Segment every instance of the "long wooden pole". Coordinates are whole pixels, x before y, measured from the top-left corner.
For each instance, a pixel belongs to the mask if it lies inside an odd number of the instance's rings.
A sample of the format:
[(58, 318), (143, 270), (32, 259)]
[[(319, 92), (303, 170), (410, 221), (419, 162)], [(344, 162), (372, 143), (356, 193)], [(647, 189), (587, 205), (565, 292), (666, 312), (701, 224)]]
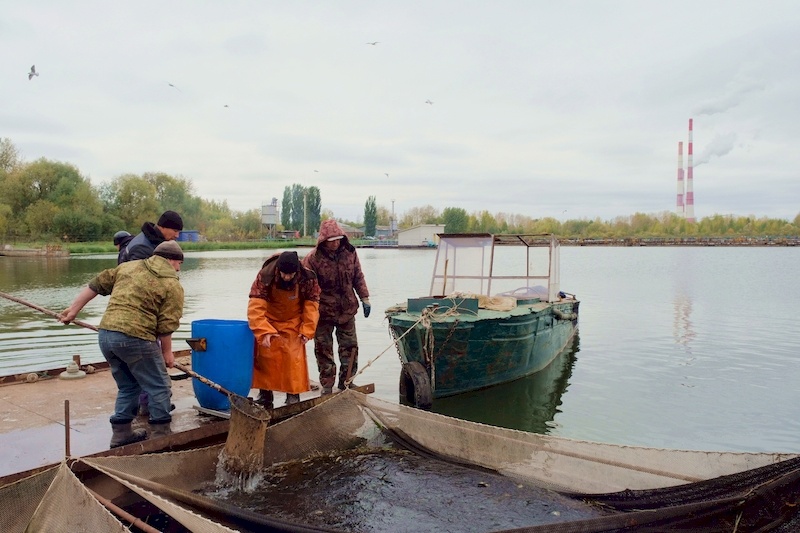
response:
[[(226, 389), (220, 385), (200, 375), (181, 364), (176, 362), (174, 365), (175, 367), (212, 388), (228, 396), (240, 396)], [(60, 314), (32, 303), (5, 293), (0, 292), (0, 296), (29, 307), (56, 318), (60, 318)], [(98, 328), (91, 324), (77, 319), (70, 322), (74, 324), (97, 332)]]
[[(0, 296), (7, 299), (39, 311), (52, 317), (59, 319), (61, 315), (60, 314), (27, 301), (13, 296), (3, 292), (0, 292)], [(79, 326), (87, 328), (97, 332), (98, 328), (93, 325), (83, 321), (77, 319), (70, 321)]]

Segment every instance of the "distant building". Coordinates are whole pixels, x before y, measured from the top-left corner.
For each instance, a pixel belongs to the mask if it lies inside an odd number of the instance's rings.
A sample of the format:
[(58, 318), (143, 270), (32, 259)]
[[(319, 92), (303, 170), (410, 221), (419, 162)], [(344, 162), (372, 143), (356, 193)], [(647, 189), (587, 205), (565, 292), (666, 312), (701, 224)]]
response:
[(397, 235), (398, 247), (433, 247), (438, 246), (438, 239), (437, 234), (445, 232), (445, 225), (439, 224), (421, 224), (404, 230), (400, 230)]
[(343, 223), (338, 224), (345, 233), (349, 239), (359, 239), (363, 238), (364, 234), (363, 228), (356, 228)]
[(199, 230), (181, 230), (178, 236), (177, 241), (182, 242), (200, 242), (200, 237)]
[[(384, 226), (376, 225), (374, 237), (377, 239), (386, 239), (392, 236), (392, 232), (390, 226)], [(365, 226), (361, 228), (362, 234), (366, 235)]]

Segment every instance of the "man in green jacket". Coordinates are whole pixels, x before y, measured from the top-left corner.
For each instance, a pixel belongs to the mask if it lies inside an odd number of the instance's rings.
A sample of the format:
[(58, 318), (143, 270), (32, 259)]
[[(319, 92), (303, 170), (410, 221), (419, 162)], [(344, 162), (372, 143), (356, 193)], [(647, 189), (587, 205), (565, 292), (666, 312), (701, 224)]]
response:
[(139, 261), (126, 262), (98, 274), (78, 295), (69, 307), (60, 314), (60, 322), (67, 323), (75, 319), (82, 308), (98, 294), (111, 297), (99, 326), (99, 346), (108, 363), (118, 388), (114, 414), (110, 418), (113, 434), (110, 444), (111, 448), (146, 439), (148, 434), (142, 429), (134, 431), (131, 426), (139, 407), (139, 395), (143, 391), (149, 395), (151, 437), (170, 434), (170, 382), (166, 367), (173, 367), (172, 333), (178, 329), (183, 310), (184, 292), (178, 278), (184, 254), (175, 241), (165, 241), (157, 246), (152, 257)]

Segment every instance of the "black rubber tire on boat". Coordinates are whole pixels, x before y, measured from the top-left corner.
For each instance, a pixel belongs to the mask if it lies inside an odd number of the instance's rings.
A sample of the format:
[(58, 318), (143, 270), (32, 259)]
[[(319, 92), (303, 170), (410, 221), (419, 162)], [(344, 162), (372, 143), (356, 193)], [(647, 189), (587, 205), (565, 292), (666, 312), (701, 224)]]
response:
[(400, 399), (415, 407), (426, 410), (431, 408), (433, 400), (433, 395), (429, 376), (425, 367), (420, 362), (412, 361), (402, 365), (399, 387)]

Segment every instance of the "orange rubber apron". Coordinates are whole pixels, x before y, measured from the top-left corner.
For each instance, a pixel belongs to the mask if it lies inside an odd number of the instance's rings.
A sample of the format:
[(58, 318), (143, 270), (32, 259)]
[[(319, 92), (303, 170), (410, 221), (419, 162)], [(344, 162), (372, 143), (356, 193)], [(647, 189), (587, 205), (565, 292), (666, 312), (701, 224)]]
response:
[[(310, 390), (306, 348), (299, 338), (301, 331), (303, 305), (299, 297), (299, 289), (296, 284), (293, 291), (272, 290), (273, 301), (268, 302), (260, 298), (250, 298), (248, 305), (248, 322), (255, 335), (257, 348), (255, 357), (252, 387), (255, 388), (297, 394)], [(261, 340), (269, 333), (278, 333), (280, 337), (273, 337), (269, 349), (261, 344)]]

